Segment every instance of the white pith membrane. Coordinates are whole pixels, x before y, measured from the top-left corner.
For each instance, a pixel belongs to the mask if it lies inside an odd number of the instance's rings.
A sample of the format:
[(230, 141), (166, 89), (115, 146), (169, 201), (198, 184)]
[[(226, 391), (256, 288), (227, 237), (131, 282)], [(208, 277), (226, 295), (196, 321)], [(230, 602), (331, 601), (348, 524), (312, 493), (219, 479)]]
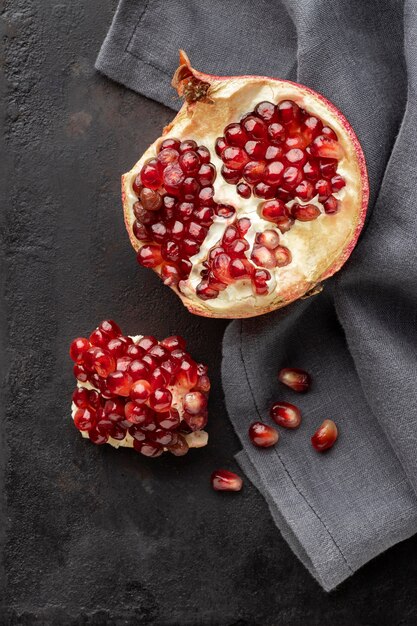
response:
[[(208, 433), (203, 430), (200, 430), (189, 433), (181, 433), (190, 448), (198, 448), (206, 446), (208, 442)], [(182, 421), (183, 421), (184, 407), (183, 409), (182, 399), (189, 389), (181, 389), (176, 386), (167, 385), (167, 389), (172, 392), (172, 408), (177, 410)], [(117, 440), (109, 436), (107, 443), (115, 448), (124, 447), (133, 448), (133, 438), (128, 431), (123, 440)], [(90, 383), (77, 380), (77, 388), (85, 388), (89, 390), (94, 389), (100, 393), (100, 391)], [(72, 401), (71, 408), (71, 415), (73, 420), (78, 407)], [(137, 344), (143, 336), (138, 334), (137, 336), (130, 336), (134, 343)], [(89, 435), (88, 431), (80, 431), (82, 437), (89, 439)], [(164, 452), (168, 450), (168, 447), (163, 447)]]
[[(187, 280), (181, 282), (181, 294), (176, 286), (172, 287), (192, 312), (213, 317), (248, 317), (261, 314), (287, 304), (303, 295), (340, 268), (351, 252), (363, 222), (367, 191), (364, 163), (358, 158), (359, 144), (352, 141), (352, 131), (342, 116), (336, 114), (322, 98), (302, 86), (262, 77), (234, 77), (226, 80), (205, 76), (211, 87), (209, 94), (213, 103), (198, 101), (183, 107), (165, 134), (149, 147), (130, 172), (123, 176), (123, 187), (125, 219), (132, 244), (137, 251), (144, 244), (136, 239), (132, 231), (134, 219), (133, 205), (138, 199), (131, 186), (144, 163), (157, 155), (161, 141), (170, 137), (182, 140), (191, 139), (208, 148), (217, 171), (217, 177), (213, 184), (216, 203), (233, 205), (237, 213), (228, 219), (216, 216), (198, 253), (190, 258), (193, 268)], [(254, 109), (258, 102), (267, 101), (277, 104), (283, 100), (292, 100), (310, 114), (317, 117), (335, 132), (344, 153), (338, 164), (337, 173), (345, 179), (346, 187), (332, 194), (341, 204), (336, 214), (326, 214), (317, 196), (307, 202), (297, 198), (285, 204), (290, 208), (295, 201), (301, 205), (315, 204), (322, 212), (317, 219), (307, 222), (295, 221), (289, 232), (281, 233), (273, 222), (262, 219), (257, 210), (263, 199), (253, 196), (246, 200), (237, 194), (235, 185), (227, 183), (221, 175), (222, 160), (215, 154), (215, 142), (228, 124), (236, 122)], [(277, 229), (281, 245), (286, 246), (292, 254), (292, 262), (284, 267), (268, 268), (272, 278), (267, 282), (269, 294), (255, 295), (250, 280), (237, 280), (223, 291), (216, 298), (202, 301), (195, 293), (209, 250), (219, 242), (227, 226), (237, 218), (248, 217), (252, 224), (245, 238), (251, 246), (244, 256), (250, 257), (256, 233)]]

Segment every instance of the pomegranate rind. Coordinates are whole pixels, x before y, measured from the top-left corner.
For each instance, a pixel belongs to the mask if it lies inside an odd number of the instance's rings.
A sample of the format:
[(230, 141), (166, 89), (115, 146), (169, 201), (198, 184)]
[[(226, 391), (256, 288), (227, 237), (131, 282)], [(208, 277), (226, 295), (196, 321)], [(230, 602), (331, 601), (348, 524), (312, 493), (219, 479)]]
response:
[[(318, 285), (338, 271), (348, 259), (356, 244), (365, 221), (369, 197), (369, 184), (364, 154), (354, 131), (342, 113), (322, 95), (307, 87), (290, 81), (262, 76), (217, 76), (202, 73), (192, 68), (186, 54), (180, 51), (180, 65), (174, 76), (173, 83), (179, 94), (186, 97), (183, 106), (171, 123), (163, 130), (162, 137), (194, 138), (208, 147), (218, 171), (219, 181), (221, 161), (215, 155), (213, 142), (207, 142), (204, 137), (220, 135), (227, 124), (239, 120), (242, 114), (251, 110), (260, 97), (256, 98), (255, 94), (263, 89), (274, 94), (273, 100), (292, 99), (311, 113), (317, 115), (336, 132), (345, 153), (342, 171), (348, 183), (341, 193), (341, 210), (335, 215), (323, 215), (317, 220), (293, 227), (291, 235), (315, 237), (331, 232), (340, 238), (334, 250), (324, 250), (323, 256), (310, 272), (297, 272), (292, 265), (280, 269), (279, 277), (293, 276), (279, 293), (273, 293), (268, 296), (255, 296), (242, 302), (231, 299), (224, 302), (214, 300), (202, 301), (191, 289), (180, 291), (176, 285), (170, 285), (191, 313), (206, 317), (221, 318), (246, 318), (261, 315), (285, 306), (309, 293), (313, 293)], [(131, 170), (122, 176), (122, 198), (125, 225), (133, 248), (137, 251), (144, 245), (136, 239), (133, 233), (134, 216), (132, 208), (134, 200), (132, 183), (145, 161), (154, 156), (162, 140), (158, 138), (145, 152)], [(238, 208), (243, 200), (233, 191), (235, 197), (230, 202), (230, 194), (226, 199), (216, 196), (216, 201), (234, 204)], [(186, 90), (192, 78), (192, 88)], [(202, 83), (205, 88), (198, 91)]]

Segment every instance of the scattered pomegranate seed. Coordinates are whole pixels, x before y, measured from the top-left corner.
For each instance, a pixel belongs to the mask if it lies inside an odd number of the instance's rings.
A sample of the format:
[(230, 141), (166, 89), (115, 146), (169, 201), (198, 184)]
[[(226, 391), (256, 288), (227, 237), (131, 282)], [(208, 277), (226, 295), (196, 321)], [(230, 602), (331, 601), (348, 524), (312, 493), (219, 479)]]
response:
[(301, 422), (301, 414), (299, 409), (294, 405), (287, 402), (282, 401), (273, 404), (270, 410), (270, 416), (273, 421), (277, 424), (286, 428), (293, 429), (298, 428)]
[(232, 491), (236, 492), (241, 490), (243, 485), (243, 481), (236, 473), (226, 470), (222, 469), (218, 469), (213, 472), (211, 476), (211, 483), (214, 490), (219, 491)]
[(304, 393), (308, 391), (310, 387), (311, 383), (311, 378), (309, 374), (305, 371), (301, 369), (297, 368), (284, 368), (279, 371), (278, 377), (279, 381), (289, 387), (293, 390), (300, 393)]
[(268, 425), (258, 421), (251, 424), (249, 431), (249, 437), (251, 441), (255, 446), (264, 448), (273, 446), (277, 443), (279, 439), (279, 435), (278, 431), (274, 428)]
[(311, 438), (311, 442), (313, 447), (319, 452), (323, 452), (327, 450), (333, 446), (338, 436), (338, 430), (336, 425), (331, 419), (326, 419), (316, 431)]

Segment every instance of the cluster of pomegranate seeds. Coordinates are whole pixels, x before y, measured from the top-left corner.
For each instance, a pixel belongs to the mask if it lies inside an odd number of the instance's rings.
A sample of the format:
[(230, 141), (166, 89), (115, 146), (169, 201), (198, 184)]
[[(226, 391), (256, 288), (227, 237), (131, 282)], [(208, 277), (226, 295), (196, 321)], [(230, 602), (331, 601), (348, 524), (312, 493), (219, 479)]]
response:
[(241, 490), (243, 485), (242, 479), (235, 473), (228, 470), (218, 469), (212, 473), (211, 478), (211, 483), (214, 490), (219, 491), (232, 491), (236, 492)]
[[(320, 120), (290, 100), (284, 100), (275, 105), (266, 101), (258, 103), (254, 110), (243, 117), (240, 122), (229, 124), (224, 130), (224, 135), (216, 140), (215, 149), (217, 154), (223, 162), (221, 173), (226, 182), (236, 185), (237, 193), (243, 198), (248, 198), (252, 195), (262, 199), (281, 199), (288, 220), (310, 221), (317, 218), (320, 212), (315, 205), (308, 205), (308, 209), (304, 210), (304, 205), (299, 203), (307, 203), (317, 196), (326, 213), (335, 213), (338, 209), (338, 200), (333, 196), (345, 186), (345, 181), (337, 172), (339, 161), (343, 156), (343, 150), (334, 131)], [(289, 203), (295, 199), (298, 201), (290, 207)]]
[(139, 199), (133, 206), (135, 218), (133, 232), (136, 238), (144, 244), (140, 249), (137, 256), (138, 262), (145, 267), (159, 268), (164, 283), (173, 286), (188, 278), (192, 267), (190, 258), (199, 252), (201, 246), (216, 215), (226, 217), (230, 211), (235, 212), (234, 207), (226, 207), (215, 202), (213, 184), (217, 174), (215, 166), (211, 162), (210, 151), (203, 145), (198, 146), (194, 140), (179, 140), (172, 137), (161, 142), (156, 158), (149, 159), (143, 166), (133, 183), (133, 189)]
[[(270, 409), (270, 418), (278, 425), (288, 429), (297, 429), (301, 423), (301, 413), (297, 406), (285, 401), (281, 401), (273, 404)], [(298, 368), (284, 368), (279, 371), (278, 380), (296, 392), (301, 393), (307, 392), (311, 384), (311, 376), (305, 371)], [(275, 445), (279, 439), (279, 434), (276, 429), (262, 422), (258, 421), (251, 424), (249, 428), (249, 437), (252, 443), (258, 447), (270, 447)], [(333, 446), (338, 436), (338, 431), (335, 423), (327, 418), (317, 430), (311, 439), (312, 446), (319, 452), (323, 452)]]
[(73, 402), (76, 407), (74, 422), (78, 429), (87, 433), (91, 441), (97, 444), (105, 444), (110, 438), (122, 441), (129, 435), (133, 438), (133, 448), (146, 456), (159, 456), (166, 449), (178, 457), (188, 452), (188, 444), (184, 435), (203, 429), (207, 422), (207, 397), (210, 385), (206, 366), (196, 363), (185, 350), (187, 345), (182, 337), (172, 336), (160, 341), (152, 336), (143, 336), (137, 341), (123, 335), (117, 324), (110, 320), (104, 320), (88, 338), (78, 337), (70, 345), (70, 356), (74, 362), (74, 377), (81, 383), (89, 383), (94, 389), (78, 386), (73, 393)]

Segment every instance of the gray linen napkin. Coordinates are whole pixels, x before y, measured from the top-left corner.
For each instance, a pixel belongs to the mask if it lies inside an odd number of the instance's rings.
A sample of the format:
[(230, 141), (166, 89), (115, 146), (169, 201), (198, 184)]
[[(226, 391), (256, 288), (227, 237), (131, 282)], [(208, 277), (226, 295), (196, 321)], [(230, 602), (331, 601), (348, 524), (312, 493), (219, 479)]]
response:
[[(219, 74), (262, 74), (297, 80), (323, 93), (345, 113), (359, 136), (367, 157), (372, 192), (368, 224), (350, 261), (338, 275), (326, 283), (324, 293), (260, 318), (230, 323), (224, 338), (223, 380), (228, 412), (244, 447), (237, 457), (241, 466), (266, 499), (277, 526), (300, 559), (326, 590), (332, 589), (371, 558), (417, 531), (417, 364), (416, 353), (417, 281), (416, 247), (417, 231), (416, 189), (417, 179), (417, 5), (395, 0), (280, 0), (183, 1), (179, 0), (122, 0), (97, 61), (97, 68), (115, 80), (173, 108), (180, 106), (169, 85), (180, 47), (187, 50), (196, 68)], [(278, 398), (296, 402), (301, 407), (305, 422), (297, 432), (283, 432), (277, 448), (258, 451), (248, 443), (247, 428), (252, 419), (266, 419), (270, 403)], [(310, 393), (301, 397), (281, 388), (275, 378), (280, 366), (295, 365), (309, 370), (315, 382)], [(324, 418), (334, 418), (341, 433), (335, 448), (321, 456), (310, 447), (309, 437)]]

